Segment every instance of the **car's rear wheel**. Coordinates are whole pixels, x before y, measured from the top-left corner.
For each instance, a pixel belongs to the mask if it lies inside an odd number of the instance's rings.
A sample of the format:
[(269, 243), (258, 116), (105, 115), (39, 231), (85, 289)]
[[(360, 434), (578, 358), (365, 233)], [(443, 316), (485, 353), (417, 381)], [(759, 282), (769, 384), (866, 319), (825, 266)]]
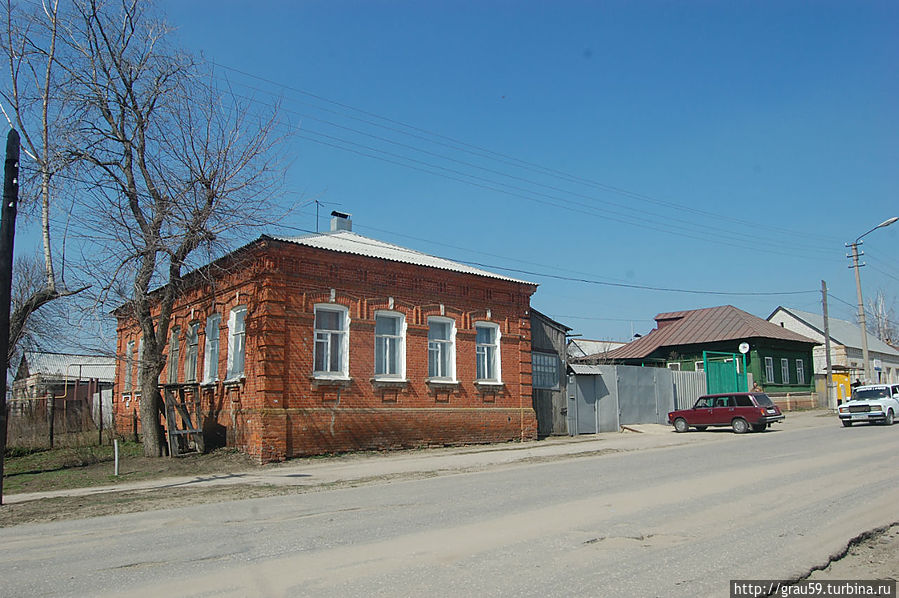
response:
[(681, 433), (687, 432), (689, 430), (689, 426), (687, 422), (684, 418), (677, 418), (673, 423), (676, 432)]
[(894, 414), (892, 410), (893, 409), (889, 409), (886, 415), (886, 417), (884, 421), (884, 425), (889, 426), (893, 424), (894, 420)]
[(739, 418), (735, 418), (732, 422), (732, 426), (734, 433), (741, 434), (746, 433), (749, 429), (749, 425), (745, 419)]
[(853, 423), (852, 421), (848, 420), (841, 420), (844, 427), (851, 427)]
[(758, 424), (752, 424), (751, 427), (754, 432), (761, 432), (767, 429), (768, 425), (767, 423), (762, 423)]

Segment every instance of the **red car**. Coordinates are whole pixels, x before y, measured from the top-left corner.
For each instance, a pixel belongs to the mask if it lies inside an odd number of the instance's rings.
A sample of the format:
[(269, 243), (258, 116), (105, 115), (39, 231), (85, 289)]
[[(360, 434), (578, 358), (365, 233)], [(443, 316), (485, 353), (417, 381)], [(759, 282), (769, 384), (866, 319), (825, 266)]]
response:
[(674, 410), (668, 414), (668, 420), (674, 427), (677, 432), (687, 432), (691, 426), (701, 431), (711, 426), (730, 426), (736, 434), (744, 433), (750, 430), (763, 431), (772, 423), (783, 420), (785, 416), (766, 394), (755, 392), (740, 392), (701, 396), (691, 409)]

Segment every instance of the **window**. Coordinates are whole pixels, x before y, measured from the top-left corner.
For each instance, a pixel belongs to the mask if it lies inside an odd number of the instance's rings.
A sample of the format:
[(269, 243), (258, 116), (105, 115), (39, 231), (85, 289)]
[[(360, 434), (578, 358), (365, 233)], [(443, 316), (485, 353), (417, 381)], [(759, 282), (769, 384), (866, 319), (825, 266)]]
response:
[(773, 357), (765, 357), (765, 358), (766, 383), (775, 383), (774, 372)]
[(209, 383), (214, 382), (218, 377), (220, 324), (221, 318), (220, 314), (214, 313), (207, 318), (205, 333), (206, 337), (204, 351), (204, 372), (203, 383)]
[(560, 375), (560, 361), (556, 354), (536, 352), (532, 352), (532, 384), (534, 389), (558, 390), (560, 385), (559, 383)]
[(196, 382), (197, 376), (198, 348), (199, 341), (198, 337), (199, 329), (199, 322), (193, 322), (188, 327), (186, 334), (186, 352), (184, 364), (184, 382)]
[(700, 371), (704, 371), (704, 361), (697, 361), (695, 362), (694, 363), (695, 371), (699, 372)]
[(455, 335), (455, 329), (454, 320), (433, 317), (428, 320), (429, 327), (428, 338), (428, 351), (429, 377), (448, 380), (455, 380), (455, 349), (454, 345)]
[(801, 359), (796, 359), (796, 372), (797, 384), (801, 385), (805, 385), (804, 366), (804, 361)]
[(477, 380), (495, 382), (500, 382), (501, 378), (500, 355), (500, 348), (499, 344), (500, 334), (499, 325), (491, 323), (475, 323), (476, 337), (476, 374)]
[(135, 342), (132, 340), (127, 343), (125, 362), (125, 369), (124, 392), (132, 391), (133, 385), (134, 353), (135, 349)]
[(790, 384), (789, 360), (785, 358), (781, 358), (781, 368), (782, 380), (783, 384)]
[(247, 309), (246, 306), (240, 306), (232, 309), (230, 313), (228, 325), (229, 332), (228, 337), (227, 374), (226, 379), (231, 380), (236, 379), (244, 375), (245, 355), (245, 321)]
[(671, 362), (667, 364), (667, 368), (670, 370), (676, 371), (680, 371), (681, 369), (681, 364), (678, 362)]
[(172, 384), (178, 382), (178, 367), (180, 350), (179, 345), (180, 327), (174, 326), (171, 330), (168, 361), (168, 383)]
[(375, 376), (379, 377), (403, 379), (405, 375), (405, 351), (404, 344), (405, 322), (403, 315), (389, 312), (376, 312), (375, 317)]
[(752, 407), (754, 406), (750, 397), (746, 395), (736, 395), (736, 406), (741, 407)]
[(348, 327), (349, 321), (347, 309), (341, 306), (330, 305), (314, 306), (314, 332), (315, 336), (314, 357), (314, 375), (338, 376), (348, 377)]

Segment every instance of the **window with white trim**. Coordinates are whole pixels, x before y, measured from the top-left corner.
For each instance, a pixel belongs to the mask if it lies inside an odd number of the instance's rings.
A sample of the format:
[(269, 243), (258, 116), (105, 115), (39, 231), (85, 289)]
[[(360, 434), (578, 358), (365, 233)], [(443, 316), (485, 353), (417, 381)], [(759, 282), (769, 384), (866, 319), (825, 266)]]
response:
[(204, 361), (204, 370), (203, 383), (213, 383), (218, 377), (220, 334), (220, 329), (221, 315), (217, 313), (213, 313), (207, 318), (205, 332)]
[(174, 326), (171, 330), (169, 350), (168, 361), (168, 383), (172, 384), (178, 382), (178, 366), (180, 354), (179, 340), (180, 332), (180, 327)]
[(797, 384), (804, 386), (805, 382), (804, 361), (801, 359), (796, 359), (796, 370)]
[(135, 345), (135, 341), (132, 340), (127, 343), (125, 361), (125, 370), (124, 391), (127, 392), (131, 391), (133, 387), (134, 359)]
[(534, 389), (557, 390), (560, 388), (560, 359), (555, 353), (546, 353), (534, 351), (532, 354), (532, 385)]
[(700, 371), (704, 371), (704, 361), (698, 361), (694, 362), (694, 367), (695, 371), (699, 372)]
[(500, 330), (497, 324), (489, 322), (475, 323), (476, 339), (476, 375), (478, 381), (501, 382), (500, 349)]
[(789, 384), (790, 382), (789, 360), (786, 358), (781, 358), (781, 364), (782, 384)]
[(773, 359), (773, 357), (764, 357), (765, 363), (766, 382), (770, 384), (771, 383), (775, 383)]
[(199, 322), (193, 322), (189, 324), (186, 333), (186, 351), (184, 365), (184, 382), (196, 382), (197, 376), (197, 371), (199, 338)]
[(347, 307), (331, 304), (316, 305), (314, 309), (314, 375), (330, 377), (348, 377), (349, 320)]
[(449, 318), (431, 317), (428, 320), (429, 329), (428, 334), (428, 374), (430, 378), (455, 381), (455, 321)]
[(667, 365), (667, 369), (675, 371), (680, 371), (681, 369), (681, 363), (679, 362), (669, 362)]
[(228, 329), (227, 379), (232, 380), (236, 379), (244, 375), (246, 341), (245, 326), (245, 322), (247, 310), (247, 306), (239, 306), (232, 309), (229, 316)]
[(375, 378), (405, 379), (405, 317), (399, 313), (378, 311), (375, 315)]

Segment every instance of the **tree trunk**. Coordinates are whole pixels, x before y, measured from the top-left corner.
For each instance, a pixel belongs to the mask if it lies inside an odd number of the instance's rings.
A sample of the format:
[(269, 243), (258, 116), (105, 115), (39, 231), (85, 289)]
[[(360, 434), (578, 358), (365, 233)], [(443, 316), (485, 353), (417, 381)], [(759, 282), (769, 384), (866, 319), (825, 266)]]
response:
[(158, 382), (162, 367), (155, 366), (151, 363), (141, 364), (139, 379), (141, 392), (140, 409), (140, 415), (142, 426), (142, 441), (145, 457), (163, 457), (164, 438), (159, 421), (159, 417), (162, 412), (162, 400), (159, 388)]

